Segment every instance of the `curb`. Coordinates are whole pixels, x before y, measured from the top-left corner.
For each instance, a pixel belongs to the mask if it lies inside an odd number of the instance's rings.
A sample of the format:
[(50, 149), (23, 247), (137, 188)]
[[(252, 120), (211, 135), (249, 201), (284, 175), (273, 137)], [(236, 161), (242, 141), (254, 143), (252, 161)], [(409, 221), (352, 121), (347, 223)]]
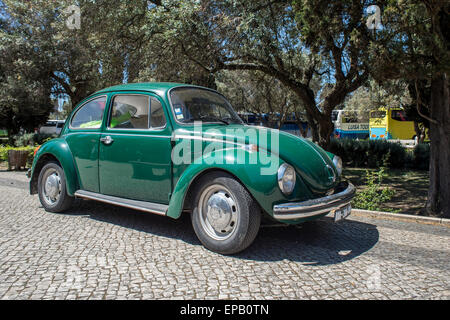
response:
[(379, 211), (374, 211), (359, 209), (352, 209), (351, 215), (358, 216), (368, 217), (380, 219), (393, 220), (418, 223), (424, 224), (445, 226), (446, 227), (450, 227), (450, 219), (420, 216), (410, 215), (398, 213), (383, 212)]

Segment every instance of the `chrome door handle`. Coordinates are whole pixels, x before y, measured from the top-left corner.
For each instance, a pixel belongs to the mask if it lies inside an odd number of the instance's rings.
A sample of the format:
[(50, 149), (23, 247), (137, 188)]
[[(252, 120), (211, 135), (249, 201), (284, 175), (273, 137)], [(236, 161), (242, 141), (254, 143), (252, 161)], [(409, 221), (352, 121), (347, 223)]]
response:
[(107, 145), (111, 144), (114, 140), (110, 137), (112, 136), (107, 135), (109, 136), (102, 137), (101, 136), (100, 141), (106, 145)]

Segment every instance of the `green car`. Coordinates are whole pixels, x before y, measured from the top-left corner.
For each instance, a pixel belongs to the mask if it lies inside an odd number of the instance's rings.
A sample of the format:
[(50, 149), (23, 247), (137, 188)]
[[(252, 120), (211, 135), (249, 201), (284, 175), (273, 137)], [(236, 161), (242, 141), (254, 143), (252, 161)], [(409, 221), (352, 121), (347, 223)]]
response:
[(350, 202), (355, 193), (354, 185), (341, 179), (342, 163), (340, 159), (307, 140), (275, 129), (245, 125), (225, 98), (214, 90), (190, 85), (170, 83), (137, 83), (119, 85), (101, 90), (87, 97), (74, 108), (59, 136), (42, 145), (37, 151), (29, 174), (31, 194), (38, 194), (43, 207), (49, 212), (61, 212), (70, 208), (74, 198), (90, 199), (178, 219), (182, 213), (190, 214), (195, 233), (204, 246), (213, 251), (224, 254), (234, 254), (247, 248), (254, 240), (259, 229), (262, 216), (287, 224), (295, 224), (318, 218), (334, 211), (336, 221), (346, 217), (350, 212)]

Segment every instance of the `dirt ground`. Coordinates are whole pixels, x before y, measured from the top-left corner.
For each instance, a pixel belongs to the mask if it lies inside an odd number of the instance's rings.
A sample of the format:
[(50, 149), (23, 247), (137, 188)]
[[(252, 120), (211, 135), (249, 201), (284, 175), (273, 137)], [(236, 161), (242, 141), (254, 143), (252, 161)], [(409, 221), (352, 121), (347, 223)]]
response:
[[(387, 211), (395, 210), (399, 210), (399, 213), (418, 215), (422, 214), (422, 210), (426, 202), (429, 183), (429, 175), (428, 171), (407, 170), (391, 169), (387, 169), (386, 172), (388, 175), (383, 181), (383, 186), (387, 186), (395, 189), (396, 193), (394, 197), (390, 201), (383, 204), (381, 208)], [(344, 177), (348, 179), (360, 190), (365, 187), (365, 176), (366, 170), (373, 171), (377, 169), (353, 168), (346, 168), (343, 172)]]

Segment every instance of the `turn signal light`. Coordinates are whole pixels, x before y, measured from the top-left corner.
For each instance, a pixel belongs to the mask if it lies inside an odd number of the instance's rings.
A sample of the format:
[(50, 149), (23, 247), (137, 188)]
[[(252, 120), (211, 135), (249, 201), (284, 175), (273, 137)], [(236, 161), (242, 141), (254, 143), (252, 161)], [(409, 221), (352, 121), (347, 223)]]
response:
[(41, 146), (37, 146), (39, 147), (35, 148), (34, 152), (34, 156), (35, 156), (37, 152)]

